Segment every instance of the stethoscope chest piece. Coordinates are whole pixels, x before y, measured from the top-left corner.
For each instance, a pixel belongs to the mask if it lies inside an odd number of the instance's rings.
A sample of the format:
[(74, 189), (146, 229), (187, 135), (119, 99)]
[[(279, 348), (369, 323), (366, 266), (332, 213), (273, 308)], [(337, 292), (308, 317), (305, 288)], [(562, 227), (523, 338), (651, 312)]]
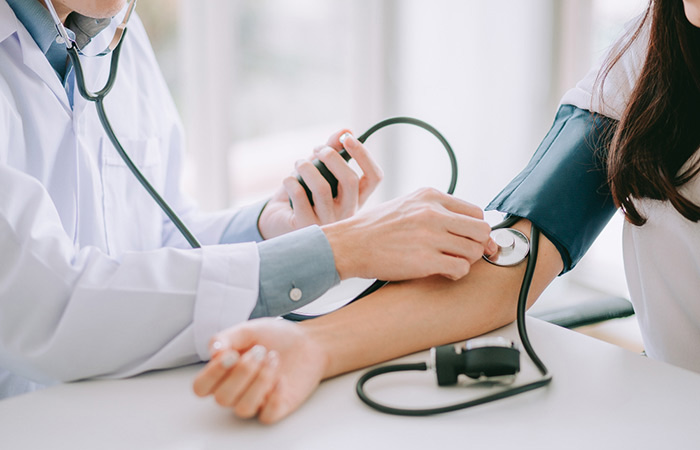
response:
[(490, 263), (499, 266), (513, 266), (518, 264), (524, 260), (529, 253), (530, 246), (529, 239), (521, 232), (515, 229), (509, 228), (500, 228), (492, 231), (490, 237), (497, 243), (499, 250), (493, 255), (488, 256), (484, 255), (483, 258)]

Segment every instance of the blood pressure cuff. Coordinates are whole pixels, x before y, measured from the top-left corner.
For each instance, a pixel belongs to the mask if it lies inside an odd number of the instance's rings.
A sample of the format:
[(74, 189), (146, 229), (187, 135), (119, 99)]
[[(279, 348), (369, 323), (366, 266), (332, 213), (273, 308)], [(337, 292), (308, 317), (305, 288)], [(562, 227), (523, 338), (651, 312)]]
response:
[(605, 159), (612, 127), (616, 124), (613, 120), (570, 105), (562, 105), (558, 111), (553, 125), (524, 170), (487, 206), (486, 210), (495, 210), (530, 220), (556, 247), (561, 255), (564, 266), (563, 275), (575, 266), (589, 248), (615, 212), (616, 208), (613, 203), (606, 176)]

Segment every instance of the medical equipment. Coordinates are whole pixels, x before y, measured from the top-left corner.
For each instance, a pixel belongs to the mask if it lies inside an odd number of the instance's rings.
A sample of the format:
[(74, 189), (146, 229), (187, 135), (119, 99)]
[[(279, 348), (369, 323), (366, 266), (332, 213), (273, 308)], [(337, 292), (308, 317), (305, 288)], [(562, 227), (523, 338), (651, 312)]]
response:
[[(429, 132), (438, 139), (446, 151), (450, 161), (451, 169), (451, 178), (450, 183), (446, 192), (450, 195), (454, 193), (458, 176), (457, 169), (457, 164), (455, 154), (446, 138), (436, 129), (424, 121), (410, 117), (393, 117), (379, 122), (371, 127), (364, 133), (357, 138), (360, 143), (364, 143), (367, 139), (377, 131), (387, 126), (399, 124), (406, 124), (416, 126)], [(337, 187), (338, 181), (326, 166), (319, 159), (314, 159), (312, 163), (324, 177), (331, 187), (332, 195), (335, 199), (337, 195)], [(302, 185), (311, 204), (313, 207), (313, 202), (312, 193), (304, 181), (301, 176), (297, 176), (298, 182)], [(352, 158), (344, 148), (339, 153), (347, 163)], [(341, 138), (341, 144), (343, 143), (345, 134)]]
[(475, 379), (487, 378), (492, 381), (501, 376), (505, 380), (510, 380), (520, 371), (519, 351), (511, 340), (500, 337), (483, 337), (472, 339), (460, 344), (432, 347), (428, 367), (434, 369), (436, 373), (438, 385), (445, 386), (457, 384), (459, 375), (465, 375), (470, 378)]
[(554, 244), (561, 255), (564, 265), (563, 274), (572, 269), (590, 247), (617, 209), (614, 204), (607, 181), (607, 172), (605, 166), (606, 151), (615, 121), (571, 105), (562, 105), (557, 112), (553, 125), (526, 167), (491, 201), (485, 210), (496, 210), (524, 218), (535, 224), (548, 239)]
[(484, 255), (483, 258), (492, 264), (505, 267), (517, 265), (525, 259), (529, 252), (529, 241), (523, 233), (515, 229), (508, 228), (506, 229), (496, 229), (491, 232), (491, 237), (498, 246), (498, 251), (492, 255)]
[[(312, 163), (327, 181), (331, 188), (332, 198), (337, 197), (338, 189), (337, 190), (338, 183), (337, 179), (330, 171), (325, 164), (318, 159), (314, 159)], [(311, 205), (314, 206), (313, 196), (312, 193), (303, 179), (299, 174), (297, 180), (304, 190)], [(351, 159), (350, 155), (344, 147), (338, 154), (347, 162)], [(340, 136), (339, 140), (342, 146), (349, 133), (345, 133)]]
[[(59, 18), (50, 0), (44, 0), (55, 23), (59, 36), (64, 42), (74, 69), (78, 89), (82, 97), (95, 104), (100, 121), (111, 142), (128, 168), (194, 249), (201, 245), (173, 210), (151, 185), (125, 151), (111, 126), (104, 108), (104, 100), (115, 84), (121, 48), (126, 31), (126, 25), (136, 4), (136, 0), (131, 0), (124, 17), (107, 49), (93, 56), (103, 56), (112, 53), (108, 79), (102, 89), (93, 92), (87, 88), (79, 55), (86, 56), (71, 38)], [(439, 385), (453, 384), (461, 373), (477, 378), (496, 376), (513, 376), (519, 369), (519, 352), (512, 343), (500, 340), (481, 340), (467, 341), (464, 347), (445, 346), (435, 349), (434, 365), (438, 373)], [(371, 370), (360, 378), (357, 385), (358, 395), (369, 405), (386, 412), (408, 415), (423, 415), (463, 408), (512, 395), (546, 385), (551, 379), (546, 369), (530, 346), (525, 327), (525, 303), (534, 271), (536, 260), (539, 230), (532, 226), (532, 248), (528, 249), (530, 255), (519, 298), (517, 319), (520, 338), (528, 354), (542, 372), (543, 378), (535, 382), (512, 388), (468, 402), (441, 408), (418, 410), (402, 410), (383, 406), (369, 399), (364, 392), (363, 386), (366, 381), (379, 374), (399, 370), (427, 370), (427, 364), (391, 366)], [(513, 216), (494, 228), (494, 239), (501, 245), (498, 254), (487, 259), (490, 263), (498, 265), (516, 265), (528, 255), (526, 237), (515, 230), (505, 232), (498, 229), (510, 227), (518, 218)], [(378, 130), (393, 124), (411, 124), (425, 129), (438, 138), (448, 152), (452, 169), (452, 177), (447, 193), (452, 194), (456, 185), (457, 167), (455, 155), (446, 139), (433, 127), (419, 120), (406, 117), (396, 117), (379, 122), (358, 138), (361, 143)], [(335, 176), (319, 161), (315, 159), (314, 164), (333, 187)], [(352, 301), (354, 301), (384, 286), (386, 282), (378, 280)], [(311, 200), (311, 192), (305, 187), (307, 194)], [(335, 180), (335, 191), (337, 195), (337, 180)], [(350, 155), (345, 155), (346, 162)]]

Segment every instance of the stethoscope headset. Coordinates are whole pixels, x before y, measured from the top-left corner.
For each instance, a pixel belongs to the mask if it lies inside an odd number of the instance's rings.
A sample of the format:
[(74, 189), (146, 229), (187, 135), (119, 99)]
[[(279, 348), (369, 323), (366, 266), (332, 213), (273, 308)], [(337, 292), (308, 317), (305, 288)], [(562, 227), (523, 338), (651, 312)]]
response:
[[(545, 386), (551, 381), (552, 377), (531, 346), (526, 329), (525, 315), (527, 299), (536, 264), (540, 230), (532, 226), (530, 240), (520, 231), (511, 228), (520, 218), (512, 216), (492, 228), (492, 237), (500, 247), (495, 255), (483, 257), (490, 263), (500, 266), (514, 266), (528, 259), (518, 299), (516, 320), (520, 341), (526, 352), (541, 373), (541, 378), (527, 384), (516, 386), (511, 385), (520, 369), (520, 352), (515, 343), (504, 338), (485, 337), (472, 339), (460, 344), (452, 344), (431, 348), (429, 363), (385, 365), (369, 370), (357, 380), (356, 391), (361, 400), (376, 410), (394, 415), (421, 416), (458, 410), (509, 397)], [(502, 384), (505, 388), (472, 400), (446, 406), (422, 409), (406, 409), (387, 406), (369, 398), (364, 388), (368, 380), (383, 374), (402, 371), (425, 371), (430, 369), (436, 371), (438, 386), (456, 385), (462, 375), (476, 380)], [(138, 0), (130, 0), (122, 22), (117, 27), (113, 38), (106, 49), (93, 56), (104, 56), (111, 53), (111, 64), (108, 78), (103, 88), (93, 92), (87, 88), (79, 56), (84, 54), (65, 29), (50, 0), (44, 1), (53, 19), (60, 38), (64, 41), (75, 72), (76, 83), (80, 94), (85, 100), (95, 103), (99, 119), (108, 137), (122, 159), (139, 182), (186, 239), (192, 248), (200, 248), (201, 244), (167, 203), (153, 187), (127, 154), (116, 135), (108, 119), (104, 106), (104, 100), (113, 87), (116, 79), (121, 47), (127, 30), (126, 26)], [(379, 122), (357, 138), (362, 144), (377, 131), (389, 125), (406, 124), (416, 126), (428, 131), (440, 141), (449, 156), (452, 172), (450, 184), (446, 193), (453, 195), (457, 179), (457, 163), (453, 150), (443, 135), (430, 125), (420, 120), (408, 117), (394, 117)], [(317, 159), (312, 162), (330, 184), (334, 197), (337, 192), (337, 180), (322, 162)], [(349, 303), (365, 297), (388, 283), (377, 279), (373, 284), (354, 298)], [(284, 316), (288, 320), (304, 320), (316, 317), (292, 313)], [(313, 205), (312, 194), (300, 176), (299, 181)], [(339, 153), (348, 162), (350, 156), (344, 149)]]

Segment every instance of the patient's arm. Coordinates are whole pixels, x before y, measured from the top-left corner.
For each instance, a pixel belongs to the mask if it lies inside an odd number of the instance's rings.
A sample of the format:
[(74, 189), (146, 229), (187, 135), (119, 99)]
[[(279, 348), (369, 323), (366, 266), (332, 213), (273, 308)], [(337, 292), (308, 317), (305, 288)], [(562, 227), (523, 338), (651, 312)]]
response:
[[(373, 295), (326, 316), (303, 323), (313, 337), (322, 343), (330, 359), (323, 377), (328, 377), (435, 346), (473, 337), (510, 323), (515, 319), (517, 299), (525, 268), (524, 263), (514, 267), (499, 267), (483, 261), (473, 265), (470, 274), (458, 281), (450, 281), (440, 277), (390, 284), (378, 291)], [(543, 235), (540, 240), (539, 255), (528, 302), (530, 306), (562, 269), (560, 253)], [(522, 220), (514, 227), (530, 236), (530, 222)]]
[[(510, 268), (498, 267), (482, 261), (473, 265), (469, 274), (457, 282), (438, 277), (390, 284), (369, 296), (328, 315), (298, 324), (273, 319), (249, 321), (220, 334), (215, 342), (216, 354), (195, 380), (194, 389), (201, 396), (213, 394), (220, 405), (232, 407), (241, 418), (255, 416), (267, 423), (279, 420), (300, 406), (322, 379), (435, 346), (469, 338), (489, 331), (513, 321), (525, 264)], [(528, 302), (532, 303), (563, 268), (560, 255), (552, 243), (542, 235), (537, 264)], [(530, 236), (530, 224), (523, 219), (515, 227)]]

